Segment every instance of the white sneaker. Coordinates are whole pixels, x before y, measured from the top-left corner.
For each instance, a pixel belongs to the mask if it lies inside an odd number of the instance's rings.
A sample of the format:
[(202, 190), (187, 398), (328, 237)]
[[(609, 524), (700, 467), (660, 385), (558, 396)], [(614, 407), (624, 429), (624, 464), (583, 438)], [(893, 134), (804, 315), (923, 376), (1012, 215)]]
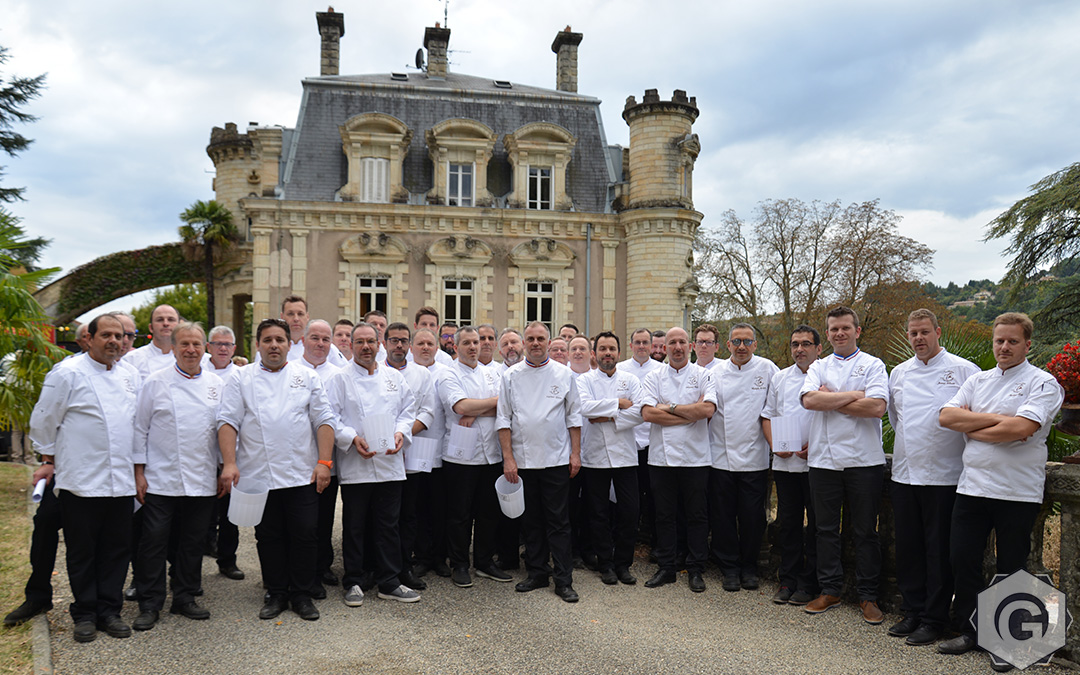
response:
[(420, 601), (420, 595), (415, 591), (403, 585), (399, 585), (397, 588), (390, 592), (386, 593), (379, 591), (378, 598), (389, 600), (394, 600), (408, 603)]
[(354, 585), (349, 588), (344, 597), (344, 605), (351, 607), (358, 607), (363, 605), (364, 593), (359, 585)]

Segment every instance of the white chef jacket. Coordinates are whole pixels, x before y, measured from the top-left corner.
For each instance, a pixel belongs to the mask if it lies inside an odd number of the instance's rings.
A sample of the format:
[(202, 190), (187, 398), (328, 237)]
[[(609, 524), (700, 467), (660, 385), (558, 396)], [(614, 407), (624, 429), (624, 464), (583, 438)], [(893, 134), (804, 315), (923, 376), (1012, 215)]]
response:
[(209, 353), (205, 353), (201, 360), (201, 367), (206, 370), (215, 374), (224, 381), (232, 371), (239, 367), (230, 359), (225, 368), (220, 369), (216, 367), (210, 357)]
[[(632, 358), (622, 361), (617, 364), (617, 370), (634, 375), (643, 385), (646, 375), (660, 367), (667, 365), (649, 357), (644, 364), (639, 364), (636, 360)], [(644, 423), (635, 428), (635, 439), (639, 450), (646, 448), (649, 444), (651, 424)]]
[[(711, 465), (708, 419), (704, 418), (692, 423), (670, 426), (650, 424), (648, 463), (653, 466), (670, 467), (702, 467)], [(643, 404), (665, 409), (671, 403), (682, 405), (698, 403), (703, 395), (704, 400), (716, 404), (716, 391), (714, 379), (707, 369), (690, 363), (678, 370), (668, 364), (656, 362), (660, 365), (646, 376), (643, 385)]]
[[(812, 418), (809, 436), (808, 455), (808, 467), (832, 470), (883, 465), (885, 460), (882, 442), (882, 427), (880, 418), (861, 418), (834, 411), (819, 411)], [(888, 381), (884, 362), (858, 349), (854, 354), (844, 358), (834, 354), (818, 360), (811, 364), (800, 393), (800, 397), (811, 391), (818, 391), (821, 384), (826, 384), (831, 392), (863, 391), (866, 398), (878, 398), (888, 403)]]
[[(772, 420), (781, 417), (793, 416), (799, 419), (805, 441), (809, 430), (811, 419), (816, 413), (803, 407), (800, 402), (800, 392), (807, 376), (796, 364), (774, 373), (761, 417)], [(799, 473), (808, 473), (808, 461), (794, 455), (784, 458), (773, 455), (772, 471)]]
[(538, 367), (524, 360), (506, 370), (502, 378), (497, 408), (496, 429), (510, 429), (513, 455), (519, 469), (538, 469), (569, 464), (571, 450), (569, 428), (582, 427), (582, 422), (578, 392), (569, 368), (548, 358)]
[(420, 437), (438, 439), (440, 443), (440, 448), (432, 464), (433, 469), (441, 468), (448, 441), (448, 425), (440, 391), (440, 382), (446, 367), (436, 362), (426, 367), (433, 377), (434, 395), (436, 403), (432, 410), (432, 423), (423, 431), (416, 435)]
[[(638, 466), (637, 444), (635, 437), (635, 429), (644, 422), (641, 413), (643, 394), (641, 384), (634, 375), (617, 369), (611, 377), (598, 368), (576, 379), (581, 406), (582, 424), (581, 458), (583, 467), (602, 469)], [(633, 405), (625, 409), (619, 409), (619, 398), (631, 399)], [(592, 423), (586, 418), (610, 417), (615, 421)]]
[[(476, 368), (470, 368), (460, 361), (454, 361), (443, 372), (439, 385), (440, 398), (447, 424), (447, 433), (460, 422), (462, 416), (453, 411), (453, 406), (465, 399), (482, 399), (500, 396), (500, 377), (490, 367), (477, 364)], [(502, 461), (501, 447), (497, 437), (495, 417), (480, 416), (474, 419), (472, 427), (478, 430), (478, 442), (471, 455), (460, 458), (445, 456), (445, 461), (465, 465), (483, 465), (496, 464)]]
[(895, 367), (890, 376), (889, 418), (895, 433), (892, 470), (892, 480), (900, 484), (950, 486), (957, 485), (963, 466), (962, 457), (966, 436), (942, 427), (938, 424), (940, 409), (956, 395), (964, 381), (980, 371), (975, 364), (941, 349), (927, 364), (914, 357)]
[[(434, 356), (435, 363), (446, 366), (452, 365), (455, 361), (450, 355), (440, 349), (437, 349)], [(406, 355), (406, 360), (410, 363), (414, 362), (414, 356), (411, 350), (409, 350)]]
[(772, 376), (779, 370), (772, 361), (752, 354), (750, 360), (741, 367), (734, 364), (730, 359), (713, 361), (711, 370), (717, 392), (717, 410), (709, 421), (712, 467), (717, 469), (739, 472), (761, 471), (769, 468), (769, 447), (761, 426), (761, 415), (771, 383)]
[[(434, 423), (435, 410), (442, 407), (441, 402), (436, 395), (434, 374), (425, 367), (406, 362), (406, 366), (398, 370), (404, 377), (414, 395), (414, 403), (412, 415), (413, 419), (425, 425), (425, 432), (429, 432)], [(403, 447), (402, 453), (408, 453), (410, 444)], [(436, 438), (433, 435), (427, 437)]]
[[(344, 367), (350, 360), (343, 355), (336, 345), (331, 344), (327, 358), (324, 362), (339, 368)], [(302, 339), (298, 342), (290, 342), (287, 358), (288, 362), (299, 363), (304, 355), (304, 347)], [(256, 350), (254, 364), (257, 365), (261, 363), (261, 353)]]
[(363, 458), (352, 444), (355, 437), (364, 437), (363, 420), (367, 415), (388, 414), (394, 418), (394, 431), (404, 435), (403, 451), (407, 450), (415, 417), (416, 399), (404, 376), (391, 367), (379, 363), (372, 374), (353, 361), (348, 366), (333, 374), (327, 381), (327, 392), (331, 408), (337, 416), (336, 438), (339, 484), (345, 484), (402, 481), (406, 478), (402, 453), (389, 454), (379, 453), (370, 458)]
[(221, 461), (216, 432), (216, 417), (224, 387), (223, 379), (205, 369), (198, 375), (193, 377), (181, 371), (174, 363), (173, 369), (160, 369), (146, 380), (137, 398), (135, 421), (135, 444), (133, 464), (145, 464), (144, 474), (150, 494), (172, 497), (213, 497), (217, 491), (217, 468)]
[(114, 365), (110, 370), (90, 356), (60, 362), (45, 379), (40, 397), (32, 412), (30, 435), (32, 442), (48, 454), (54, 454), (56, 489), (69, 491), (80, 497), (121, 497), (135, 495), (133, 461), (134, 417), (139, 378), (135, 369)]
[(968, 378), (954, 397), (942, 407), (968, 407), (971, 411), (1023, 417), (1040, 424), (1038, 431), (1027, 439), (1005, 443), (989, 443), (967, 437), (963, 455), (963, 467), (957, 490), (957, 494), (1011, 501), (1042, 503), (1047, 456), (1046, 439), (1051, 424), (1064, 399), (1064, 391), (1053, 376), (1026, 361), (1005, 371), (996, 366)]
[(335, 426), (335, 416), (328, 403), (322, 381), (314, 371), (294, 363), (287, 363), (274, 373), (259, 364), (235, 369), (225, 381), (225, 387), (217, 418), (218, 430), (227, 423), (238, 431), (236, 462), (241, 477), (248, 477), (263, 483), (271, 490), (302, 486), (310, 483), (312, 474), (318, 461), (317, 430), (322, 425)]
[(122, 357), (123, 362), (133, 367), (139, 372), (141, 379), (145, 380), (156, 371), (174, 366), (176, 362), (173, 352), (163, 353), (153, 342), (149, 343), (130, 352)]
[(316, 365), (312, 364), (305, 358), (302, 357), (295, 362), (300, 365), (312, 370), (317, 373), (325, 385), (326, 380), (335, 372), (341, 368), (331, 363), (328, 357), (322, 364)]

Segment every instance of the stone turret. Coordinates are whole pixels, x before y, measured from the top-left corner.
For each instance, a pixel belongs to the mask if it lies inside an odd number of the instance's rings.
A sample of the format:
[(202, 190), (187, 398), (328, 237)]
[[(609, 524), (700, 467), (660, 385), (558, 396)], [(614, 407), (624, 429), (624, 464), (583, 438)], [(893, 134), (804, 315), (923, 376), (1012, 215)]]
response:
[(624, 228), (627, 248), (627, 334), (644, 325), (654, 330), (680, 326), (689, 329), (690, 315), (698, 290), (693, 275), (692, 242), (703, 215), (693, 210), (692, 171), (701, 146), (691, 127), (699, 114), (695, 98), (687, 98), (685, 91), (676, 90), (670, 101), (661, 100), (656, 90), (647, 90), (641, 103), (629, 96), (622, 115), (630, 128), (628, 168), (629, 189), (615, 205)]
[(224, 128), (216, 127), (212, 129), (210, 142), (206, 149), (215, 166), (215, 176), (212, 188), (215, 192), (215, 199), (227, 207), (233, 213), (236, 224), (244, 232), (246, 225), (239, 204), (240, 199), (252, 197), (274, 197), (279, 180), (279, 165), (282, 147), (282, 129), (275, 127), (250, 127), (246, 133), (239, 132), (236, 123), (226, 123)]

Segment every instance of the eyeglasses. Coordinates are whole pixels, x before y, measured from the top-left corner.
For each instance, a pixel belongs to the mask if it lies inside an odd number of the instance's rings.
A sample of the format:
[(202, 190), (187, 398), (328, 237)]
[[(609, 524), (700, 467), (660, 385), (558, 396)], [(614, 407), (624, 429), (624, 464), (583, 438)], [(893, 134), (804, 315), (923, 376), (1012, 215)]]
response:
[(440, 335), (442, 339), (447, 340), (451, 339), (456, 335), (453, 333), (448, 334), (444, 333)]
[(754, 339), (730, 339), (729, 342), (734, 346), (750, 346), (752, 345), (757, 341)]
[(391, 338), (387, 338), (386, 342), (392, 345), (405, 345), (409, 344), (410, 340), (409, 338), (399, 337), (393, 337)]
[(698, 340), (694, 342), (696, 345), (701, 346), (707, 347), (716, 345), (718, 341), (712, 340)]
[(136, 338), (138, 334), (138, 330), (134, 332), (125, 332), (124, 331), (123, 336), (128, 339), (132, 339), (132, 340)]
[(212, 341), (208, 343), (211, 347), (216, 348), (226, 348), (235, 346), (235, 343), (229, 342)]
[(815, 343), (808, 341), (804, 341), (798, 342), (793, 340), (790, 344), (791, 348), (811, 348), (815, 346)]

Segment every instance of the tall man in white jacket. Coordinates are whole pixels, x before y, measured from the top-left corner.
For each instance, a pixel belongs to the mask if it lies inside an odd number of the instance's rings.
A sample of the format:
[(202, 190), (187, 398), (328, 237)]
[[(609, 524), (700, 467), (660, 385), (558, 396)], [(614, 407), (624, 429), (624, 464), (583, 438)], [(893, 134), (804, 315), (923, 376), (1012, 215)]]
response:
[(676, 581), (676, 515), (681, 501), (686, 519), (688, 584), (692, 592), (703, 592), (706, 588), (702, 575), (707, 556), (708, 521), (707, 492), (711, 456), (709, 442), (708, 420), (716, 411), (716, 391), (714, 381), (709, 371), (688, 361), (691, 347), (687, 332), (679, 327), (673, 327), (666, 332), (664, 348), (668, 362), (645, 377), (642, 417), (651, 424), (649, 451), (650, 479), (656, 511), (656, 541), (654, 549), (660, 569), (644, 584), (651, 589)]
[(138, 591), (140, 613), (131, 626), (136, 630), (149, 630), (157, 623), (166, 595), (166, 560), (171, 535), (176, 539), (176, 550), (172, 566), (172, 613), (198, 620), (209, 618), (210, 613), (195, 602), (195, 593), (201, 587), (202, 545), (212, 514), (217, 491), (217, 470), (220, 457), (216, 432), (216, 415), (223, 391), (223, 382), (217, 375), (202, 368), (201, 362), (205, 349), (205, 336), (201, 327), (192, 323), (180, 323), (171, 333), (174, 368), (157, 370), (145, 381), (139, 394), (135, 419), (135, 446), (134, 457), (137, 498), (143, 505), (143, 527), (139, 545), (135, 584)]
[(525, 541), (525, 562), (529, 577), (515, 586), (519, 593), (547, 587), (552, 570), (548, 563), (549, 553), (554, 565), (555, 593), (566, 602), (578, 602), (579, 596), (572, 586), (572, 555), (569, 513), (569, 480), (581, 470), (580, 448), (581, 418), (578, 391), (569, 368), (557, 363), (548, 357), (549, 329), (541, 322), (533, 322), (526, 328), (524, 336), (526, 359), (506, 371), (503, 376), (498, 400), (496, 424), (502, 451), (504, 476), (511, 483), (524, 481), (525, 511), (522, 529)]
[(91, 321), (87, 330), (89, 348), (86, 356), (63, 361), (50, 372), (31, 417), (31, 440), (43, 450), (43, 462), (55, 462), (55, 482), (61, 505), (69, 582), (75, 599), (69, 609), (75, 624), (73, 636), (77, 642), (93, 641), (99, 628), (118, 638), (130, 637), (131, 630), (119, 617), (123, 602), (123, 586), (130, 557), (132, 504), (135, 488), (133, 464), (133, 434), (138, 375), (134, 370), (117, 365), (124, 329), (117, 317), (102, 315)]
[(163, 368), (169, 368), (174, 365), (175, 360), (171, 352), (172, 348), (171, 337), (172, 332), (180, 320), (177, 310), (169, 305), (159, 305), (152, 310), (150, 331), (151, 335), (151, 342), (127, 354), (124, 361), (138, 370), (141, 378), (145, 380), (149, 375)]
[(269, 596), (260, 612), (260, 619), (275, 619), (291, 602), (293, 610), (306, 621), (320, 618), (311, 597), (319, 591), (316, 577), (318, 497), (330, 482), (335, 420), (320, 378), (311, 370), (287, 361), (289, 350), (289, 326), (280, 319), (266, 319), (257, 326), (256, 339), (261, 363), (237, 369), (228, 377), (218, 414), (218, 439), (223, 461), (218, 492), (225, 493), (243, 477), (251, 478), (269, 488), (262, 519), (255, 529), (262, 576)]
[[(620, 351), (619, 337), (613, 333), (605, 331), (595, 336), (593, 352), (599, 367), (577, 378), (583, 420), (582, 463), (585, 484), (587, 512), (602, 583), (613, 585), (620, 581), (627, 585), (637, 583), (630, 570), (633, 560), (639, 512), (637, 469), (638, 462), (635, 429), (642, 424), (641, 407), (643, 396), (641, 384), (634, 375), (617, 369)], [(610, 514), (611, 508), (609, 496), (613, 485), (617, 518), (613, 542)]]
[(953, 585), (949, 559), (950, 525), (957, 484), (961, 473), (965, 436), (937, 424), (941, 405), (952, 398), (968, 378), (980, 371), (976, 365), (950, 353), (939, 344), (941, 330), (936, 316), (929, 309), (917, 309), (908, 316), (906, 337), (916, 355), (895, 367), (890, 376), (889, 418), (895, 433), (892, 470), (891, 499), (894, 511), (898, 585), (902, 595), (901, 612), (905, 618), (888, 629), (890, 636), (905, 637), (908, 645), (927, 645), (938, 639), (948, 624)]
[[(353, 362), (329, 378), (327, 385), (331, 408), (338, 417), (336, 436), (339, 477), (343, 511), (344, 604), (351, 607), (361, 606), (364, 597), (361, 582), (364, 571), (366, 527), (372, 527), (374, 578), (380, 598), (414, 603), (421, 598), (414, 590), (400, 583), (401, 555), (399, 524), (402, 488), (406, 478), (401, 449), (410, 441), (415, 417), (415, 397), (404, 377), (394, 368), (378, 363), (379, 338), (374, 326), (362, 322), (353, 327)], [(393, 439), (375, 437), (373, 428), (368, 428), (369, 418), (377, 415), (387, 415), (392, 419)]]

